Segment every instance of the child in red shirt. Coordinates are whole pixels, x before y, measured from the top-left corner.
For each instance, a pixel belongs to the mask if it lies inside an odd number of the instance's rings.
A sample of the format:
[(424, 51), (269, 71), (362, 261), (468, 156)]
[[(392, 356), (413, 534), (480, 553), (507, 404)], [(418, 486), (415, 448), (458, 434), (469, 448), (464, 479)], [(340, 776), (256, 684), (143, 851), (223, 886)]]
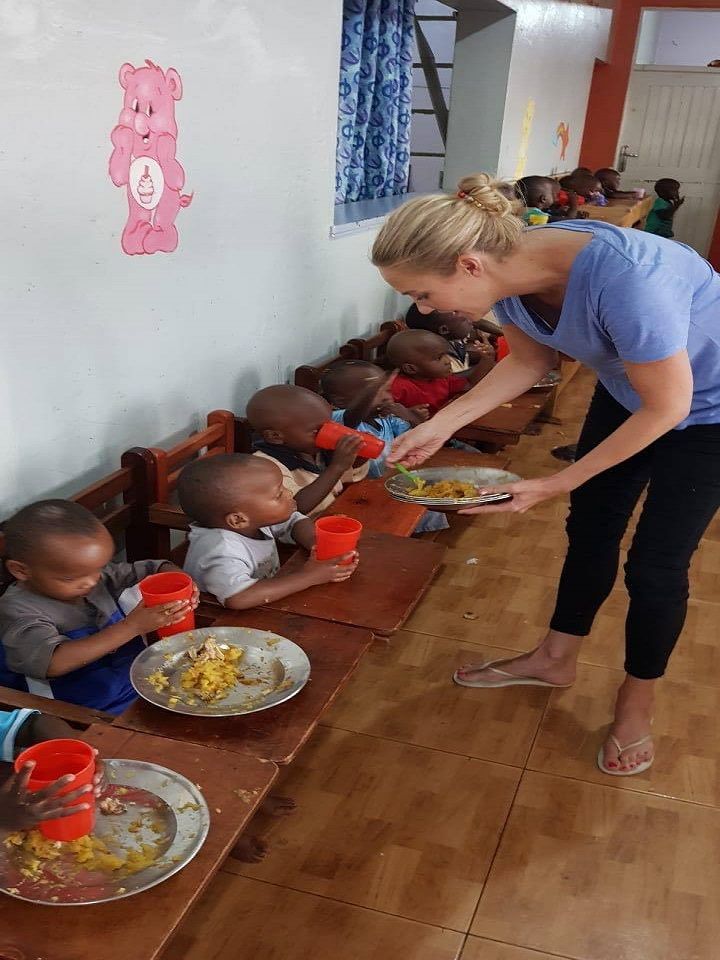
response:
[(448, 343), (442, 336), (425, 330), (406, 330), (393, 335), (388, 344), (386, 358), (389, 365), (400, 370), (391, 387), (393, 399), (407, 407), (412, 407), (427, 404), (431, 417), (455, 396), (465, 392), (488, 371), (480, 364), (464, 375), (453, 375)]

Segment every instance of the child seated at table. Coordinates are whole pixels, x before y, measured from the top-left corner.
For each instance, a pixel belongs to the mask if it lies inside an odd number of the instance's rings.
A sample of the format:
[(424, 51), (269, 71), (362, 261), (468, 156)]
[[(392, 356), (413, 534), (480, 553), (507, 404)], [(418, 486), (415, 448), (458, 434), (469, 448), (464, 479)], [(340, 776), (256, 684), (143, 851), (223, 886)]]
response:
[(552, 223), (572, 219), (584, 218), (586, 214), (578, 210), (579, 196), (571, 189), (565, 190), (563, 198), (567, 202), (561, 203), (559, 199), (561, 191), (560, 184), (551, 177), (531, 176), (518, 180), (516, 184), (516, 195), (523, 205), (520, 216), (528, 225), (547, 222)]
[(568, 202), (572, 193), (577, 194), (579, 204), (584, 203), (590, 203), (600, 206), (607, 206), (607, 201), (603, 193), (599, 179), (592, 174), (586, 173), (583, 169), (578, 169), (568, 176), (561, 178), (559, 182), (561, 190), (558, 196), (558, 202), (564, 205)]
[(645, 231), (670, 239), (674, 238), (673, 221), (676, 211), (684, 204), (684, 197), (680, 197), (680, 183), (676, 180), (669, 178), (662, 178), (656, 182), (654, 187), (657, 197), (646, 221)]
[(262, 389), (253, 396), (247, 406), (247, 417), (254, 431), (259, 437), (255, 444), (255, 457), (269, 459), (281, 470), (285, 486), (296, 499), (298, 509), (302, 514), (313, 517), (327, 509), (342, 491), (344, 483), (356, 482), (368, 475), (367, 460), (355, 466), (361, 438), (350, 436), (342, 438), (333, 452), (319, 451), (315, 444), (316, 437), (322, 424), (331, 419), (332, 409), (326, 400), (309, 390), (292, 385), (277, 385)]
[(461, 374), (480, 362), (484, 363), (488, 373), (495, 361), (495, 352), (488, 335), (479, 331), (467, 315), (457, 311), (421, 313), (414, 303), (406, 313), (405, 321), (409, 329), (428, 330), (446, 339), (451, 363), (452, 373)]
[(426, 330), (406, 330), (397, 333), (389, 340), (386, 357), (389, 365), (400, 371), (391, 384), (391, 390), (394, 400), (408, 407), (427, 404), (431, 417), (454, 397), (465, 392), (489, 371), (480, 363), (466, 375), (453, 374), (447, 341), (438, 335)]
[(132, 563), (112, 562), (115, 546), (105, 526), (89, 511), (73, 501), (49, 500), (34, 503), (18, 511), (4, 526), (6, 568), (15, 580), (0, 598), (0, 683), (118, 715), (137, 697), (128, 676), (132, 661), (145, 647), (143, 635), (182, 620), (197, 603), (197, 592), (193, 598), (146, 608), (136, 588), (141, 579), (160, 570), (177, 570), (174, 564), (159, 559)]
[(620, 189), (620, 172), (613, 168), (601, 168), (593, 175), (599, 180), (603, 194), (609, 200), (627, 200), (634, 203), (638, 198), (638, 194), (633, 190), (629, 191)]
[[(278, 600), (318, 584), (341, 581), (349, 578), (357, 567), (357, 553), (327, 561), (317, 561), (314, 556), (315, 532), (313, 522), (297, 511), (293, 494), (284, 486), (281, 470), (271, 460), (248, 454), (226, 454), (194, 460), (181, 471), (177, 487), (180, 505), (190, 520), (189, 545), (184, 567), (201, 589), (212, 594), (228, 609), (245, 609)], [(301, 571), (284, 573), (280, 566), (277, 545), (278, 541), (300, 545), (311, 553)]]

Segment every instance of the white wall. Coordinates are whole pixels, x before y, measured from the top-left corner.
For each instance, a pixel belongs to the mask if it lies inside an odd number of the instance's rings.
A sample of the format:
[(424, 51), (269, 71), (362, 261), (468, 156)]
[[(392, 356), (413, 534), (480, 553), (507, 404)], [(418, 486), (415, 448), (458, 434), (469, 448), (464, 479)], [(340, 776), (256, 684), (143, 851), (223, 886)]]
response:
[[(395, 298), (367, 261), (371, 233), (331, 240), (341, 0), (153, 0), (129, 0), (121, 5), (109, 0), (25, 0), (0, 5), (0, 79), (4, 117), (0, 180), (4, 184), (0, 290), (3, 331), (0, 358), (0, 438), (3, 460), (0, 515), (36, 497), (67, 493), (117, 467), (120, 453), (130, 445), (159, 445), (200, 425), (208, 410), (223, 407), (241, 411), (248, 396), (260, 386), (289, 377), (291, 370), (395, 312)], [(194, 201), (179, 214), (180, 247), (174, 254), (130, 257), (122, 254), (118, 240), (127, 215), (125, 196), (108, 179), (109, 136), (122, 105), (117, 73), (124, 60), (140, 66), (145, 58), (180, 70), (185, 95), (177, 105), (179, 154)]]
[[(522, 0), (507, 4), (517, 10), (498, 169), (500, 177), (513, 178), (519, 176), (571, 170), (577, 167), (595, 59), (605, 57), (612, 11), (592, 6), (549, 0)], [(570, 137), (565, 160), (560, 159), (560, 147), (552, 141), (560, 121), (569, 125)], [(523, 137), (523, 126), (532, 112), (528, 138)], [(534, 102), (534, 109), (528, 110), (529, 101)]]
[(678, 66), (699, 66), (704, 67), (711, 61), (720, 58), (720, 11), (663, 10), (658, 12), (658, 27), (656, 41), (652, 59), (637, 61), (643, 63)]
[[(526, 175), (569, 170), (577, 166), (595, 58), (605, 57), (611, 16), (609, 9), (551, 0), (509, 0), (505, 3), (483, 0), (481, 10), (460, 8), (458, 26), (446, 163), (446, 188), (450, 189), (462, 174), (476, 170), (495, 172), (501, 177), (511, 179)], [(569, 124), (570, 138), (564, 161), (561, 157), (561, 147), (553, 141), (560, 122)]]
[(635, 63), (640, 64), (653, 64), (655, 60), (655, 54), (657, 46), (662, 11), (656, 10), (646, 10), (642, 12), (635, 56)]

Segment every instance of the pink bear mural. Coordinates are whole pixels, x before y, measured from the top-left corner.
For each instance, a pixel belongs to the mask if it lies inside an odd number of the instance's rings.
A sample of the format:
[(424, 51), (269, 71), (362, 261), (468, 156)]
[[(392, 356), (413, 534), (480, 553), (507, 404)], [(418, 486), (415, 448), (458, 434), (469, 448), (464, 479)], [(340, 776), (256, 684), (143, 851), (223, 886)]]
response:
[(119, 82), (125, 93), (118, 124), (111, 132), (113, 149), (109, 162), (109, 175), (115, 186), (126, 187), (129, 212), (121, 240), (122, 251), (130, 255), (174, 251), (179, 243), (175, 220), (180, 208), (189, 206), (193, 194), (181, 194), (185, 181), (185, 172), (176, 157), (177, 129), (174, 103), (182, 98), (182, 81), (174, 67), (165, 71), (146, 59), (146, 65), (137, 69), (129, 63), (123, 64), (119, 72)]

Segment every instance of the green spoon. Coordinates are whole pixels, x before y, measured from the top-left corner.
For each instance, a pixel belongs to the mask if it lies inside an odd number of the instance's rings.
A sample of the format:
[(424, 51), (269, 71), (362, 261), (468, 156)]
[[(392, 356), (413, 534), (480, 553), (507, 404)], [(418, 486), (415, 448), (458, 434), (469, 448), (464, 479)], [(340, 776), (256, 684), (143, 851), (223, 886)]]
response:
[(398, 471), (405, 476), (410, 479), (416, 486), (421, 479), (418, 474), (416, 474), (410, 471), (398, 462), (395, 466)]

